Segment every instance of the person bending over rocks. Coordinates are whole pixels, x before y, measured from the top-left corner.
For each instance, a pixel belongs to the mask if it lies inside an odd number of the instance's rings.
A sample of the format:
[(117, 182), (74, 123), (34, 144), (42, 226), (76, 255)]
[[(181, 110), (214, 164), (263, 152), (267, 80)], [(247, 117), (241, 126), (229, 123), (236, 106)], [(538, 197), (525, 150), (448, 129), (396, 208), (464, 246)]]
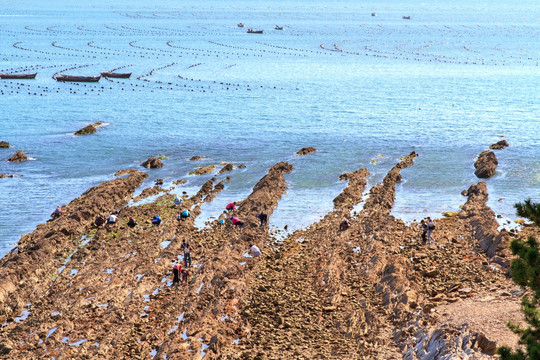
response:
[(189, 279), (190, 273), (186, 269), (182, 269), (181, 272), (180, 277), (180, 281), (186, 284), (187, 284)]
[(186, 268), (191, 266), (192, 261), (190, 251), (190, 245), (184, 240), (182, 241), (181, 248), (183, 252), (184, 260), (184, 265)]
[(159, 215), (155, 216), (152, 220), (152, 224), (156, 226), (159, 226), (161, 223), (161, 219)]
[(177, 206), (181, 205), (183, 201), (182, 199), (177, 196), (175, 196), (174, 203)]
[(267, 221), (268, 217), (266, 213), (262, 212), (256, 216), (260, 221), (260, 227), (264, 226), (262, 225), (267, 225)]
[(128, 224), (127, 222), (128, 227), (133, 228), (137, 225), (137, 224), (131, 216), (129, 218)]
[(229, 212), (234, 211), (236, 208), (236, 202), (232, 202), (226, 205), (226, 210)]
[(230, 219), (234, 227), (241, 227), (239, 228), (243, 227), (244, 223), (245, 222), (242, 222), (239, 218), (235, 217), (231, 217)]
[(94, 222), (97, 227), (99, 227), (105, 223), (105, 221), (103, 217), (104, 216), (98, 215), (95, 220)]
[(250, 253), (251, 253), (253, 257), (257, 257), (261, 255), (261, 251), (256, 245), (250, 244)]
[(431, 235), (435, 228), (435, 225), (433, 221), (429, 216), (427, 219), (428, 220), (427, 227), (427, 237), (428, 243), (432, 243), (436, 241), (435, 240)]
[(114, 213), (110, 215), (107, 222), (110, 224), (115, 224), (117, 221), (117, 215)]
[(340, 223), (339, 228), (340, 231), (344, 231), (348, 229), (350, 227), (350, 223), (345, 219)]
[(62, 215), (62, 210), (61, 206), (57, 206), (56, 208), (51, 215), (51, 218), (55, 219), (56, 218), (57, 218)]
[(178, 284), (179, 284), (180, 280), (180, 274), (182, 270), (182, 266), (180, 262), (175, 262), (173, 259), (174, 266), (173, 264), (173, 285)]
[(180, 215), (177, 216), (178, 221), (186, 219), (190, 217), (190, 213), (189, 210), (186, 209), (182, 211)]

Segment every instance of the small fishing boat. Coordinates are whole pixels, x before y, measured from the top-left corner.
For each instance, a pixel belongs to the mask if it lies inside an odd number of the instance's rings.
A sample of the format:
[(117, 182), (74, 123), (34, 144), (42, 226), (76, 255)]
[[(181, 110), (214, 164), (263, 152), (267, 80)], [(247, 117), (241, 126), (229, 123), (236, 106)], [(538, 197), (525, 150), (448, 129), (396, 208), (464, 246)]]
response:
[(412, 18), (409, 16), (403, 16), (402, 19), (409, 20)]
[(130, 78), (130, 77), (132, 73), (124, 73), (106, 72), (102, 72), (101, 75), (102, 77), (113, 78)]
[(372, 17), (376, 17), (377, 15), (378, 14), (374, 12), (372, 13), (371, 14)]
[(283, 30), (284, 28), (285, 27), (281, 26), (276, 25), (274, 29), (277, 30)]
[(247, 27), (246, 26), (246, 25), (242, 23), (238, 23), (237, 26), (241, 28)]
[(55, 77), (57, 81), (68, 82), (97, 82), (100, 80), (101, 76), (94, 76), (96, 77), (88, 76), (81, 76), (63, 75), (59, 75)]
[(10, 74), (0, 73), (0, 79), (35, 79), (37, 73), (25, 74)]
[(258, 34), (263, 34), (263, 30), (253, 30), (252, 28), (248, 28), (247, 33)]

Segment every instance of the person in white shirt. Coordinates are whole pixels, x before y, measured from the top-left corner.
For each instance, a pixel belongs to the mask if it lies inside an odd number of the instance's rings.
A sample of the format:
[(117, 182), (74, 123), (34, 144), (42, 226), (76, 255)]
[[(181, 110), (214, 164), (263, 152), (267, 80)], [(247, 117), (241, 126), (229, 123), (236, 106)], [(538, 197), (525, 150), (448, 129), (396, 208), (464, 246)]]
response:
[(250, 247), (250, 251), (253, 256), (256, 257), (261, 255), (261, 250), (255, 245), (251, 244)]
[(111, 214), (108, 219), (108, 223), (112, 224), (116, 223), (117, 219), (117, 215), (113, 214)]

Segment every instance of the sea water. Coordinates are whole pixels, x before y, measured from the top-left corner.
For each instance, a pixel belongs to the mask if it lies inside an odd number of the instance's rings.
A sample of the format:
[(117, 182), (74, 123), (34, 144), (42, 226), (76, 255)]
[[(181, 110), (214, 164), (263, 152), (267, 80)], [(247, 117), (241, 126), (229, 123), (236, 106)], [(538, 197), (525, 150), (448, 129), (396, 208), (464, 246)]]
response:
[[(458, 209), (465, 200), (459, 193), (480, 180), (475, 177), (473, 164), (478, 154), (504, 137), (511, 146), (496, 153), (500, 163), (495, 177), (487, 180), (491, 206), (497, 214), (513, 219), (513, 204), (529, 197), (539, 200), (540, 171), (539, 144), (540, 45), (539, 6), (535, 1), (512, 3), (506, 1), (402, 2), (287, 1), (281, 2), (221, 1), (167, 1), (151, 4), (140, 0), (109, 2), (16, 1), (7, 1), (0, 8), (0, 72), (39, 72), (35, 80), (0, 80), (0, 140), (11, 142), (11, 149), (0, 149), (0, 173), (13, 173), (22, 177), (0, 179), (0, 256), (10, 250), (22, 235), (49, 218), (56, 205), (67, 203), (90, 187), (111, 179), (118, 169), (136, 167), (150, 156), (165, 155), (164, 168), (148, 171), (150, 176), (143, 186), (151, 185), (156, 178), (164, 178), (166, 186), (181, 177), (189, 182), (174, 191), (192, 193), (213, 175), (188, 176), (196, 166), (233, 162), (247, 166), (227, 174), (232, 178), (212, 203), (204, 206), (200, 221), (219, 215), (226, 203), (243, 198), (274, 163), (288, 160), (295, 168), (286, 178), (289, 188), (269, 222), (274, 226), (296, 229), (310, 224), (332, 209), (332, 200), (344, 186), (338, 175), (364, 167), (370, 170), (369, 187), (380, 181), (400, 157), (415, 150), (419, 155), (412, 167), (402, 171), (403, 182), (398, 185), (394, 215), (407, 221)], [(51, 78), (57, 73), (92, 76), (121, 67), (120, 72), (133, 72), (131, 79), (102, 80), (98, 83), (58, 83)], [(75, 131), (97, 120), (106, 123), (95, 135), (73, 136)], [(17, 150), (24, 150), (33, 160), (15, 165), (6, 161)], [(295, 152), (305, 146), (315, 146), (317, 154), (296, 158)], [(236, 25), (241, 22), (265, 33), (252, 35)], [(199, 163), (187, 160), (194, 154), (208, 157)], [(284, 30), (273, 30), (275, 25), (284, 26)]]

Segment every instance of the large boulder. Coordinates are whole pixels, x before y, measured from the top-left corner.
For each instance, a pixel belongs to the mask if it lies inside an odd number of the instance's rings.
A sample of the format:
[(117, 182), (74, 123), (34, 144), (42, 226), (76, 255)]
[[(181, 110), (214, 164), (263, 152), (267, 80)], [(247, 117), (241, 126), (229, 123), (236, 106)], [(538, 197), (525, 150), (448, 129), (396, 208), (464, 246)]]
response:
[(164, 166), (163, 164), (159, 158), (153, 158), (151, 157), (140, 165), (146, 168), (160, 168)]
[(474, 165), (476, 169), (475, 171), (475, 175), (480, 178), (489, 178), (494, 175), (498, 162), (497, 158), (493, 152), (493, 151), (486, 150), (479, 155)]
[(489, 146), (490, 149), (496, 150), (500, 150), (505, 148), (509, 146), (508, 142), (505, 140), (500, 140), (500, 141), (496, 143)]
[(18, 150), (11, 158), (8, 159), (9, 162), (21, 162), (29, 160), (22, 150)]
[(96, 127), (92, 124), (90, 125), (88, 125), (81, 129), (75, 132), (74, 135), (84, 135), (96, 133), (97, 131)]
[(301, 156), (311, 154), (317, 152), (317, 150), (313, 147), (307, 147), (300, 149), (296, 154), (297, 156)]
[(9, 143), (4, 141), (0, 141), (0, 148), (9, 148), (10, 146), (10, 144)]

